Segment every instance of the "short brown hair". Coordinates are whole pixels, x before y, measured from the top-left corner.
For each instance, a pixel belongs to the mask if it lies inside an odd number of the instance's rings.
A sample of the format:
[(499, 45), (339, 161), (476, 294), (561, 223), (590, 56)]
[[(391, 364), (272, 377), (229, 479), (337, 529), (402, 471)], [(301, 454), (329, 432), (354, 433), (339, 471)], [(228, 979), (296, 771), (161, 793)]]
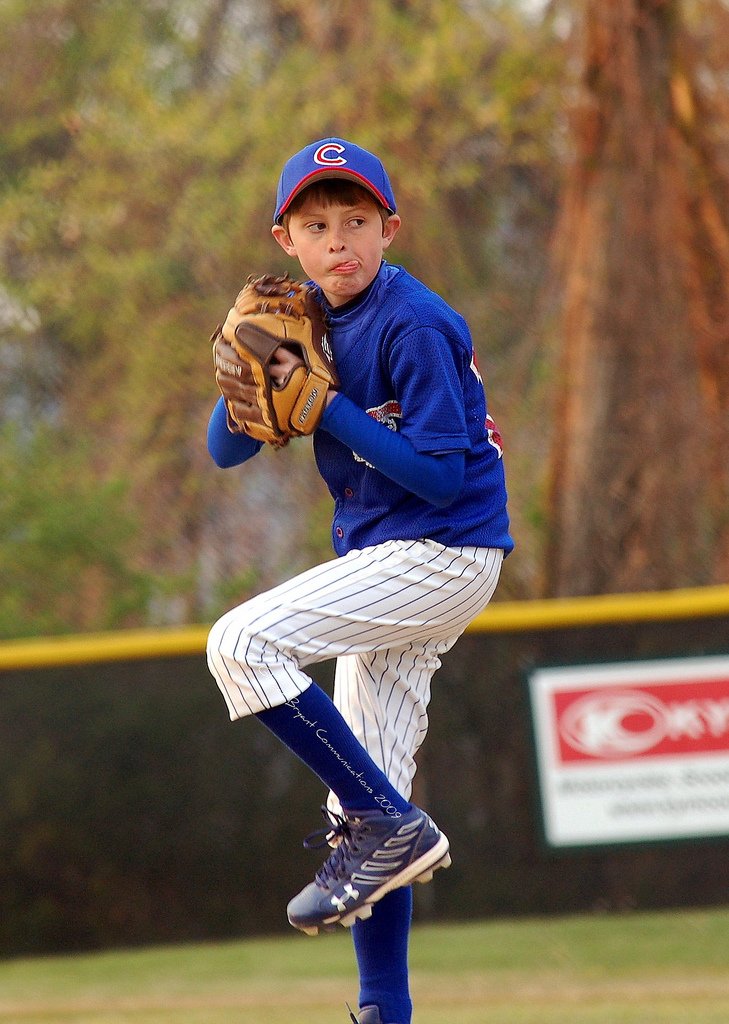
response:
[(290, 216), (301, 208), (305, 200), (312, 197), (324, 206), (354, 206), (365, 198), (377, 206), (384, 227), (390, 216), (389, 211), (375, 199), (369, 190), (350, 180), (339, 178), (327, 178), (313, 183), (299, 193), (292, 201), (282, 218), (283, 227), (287, 230)]

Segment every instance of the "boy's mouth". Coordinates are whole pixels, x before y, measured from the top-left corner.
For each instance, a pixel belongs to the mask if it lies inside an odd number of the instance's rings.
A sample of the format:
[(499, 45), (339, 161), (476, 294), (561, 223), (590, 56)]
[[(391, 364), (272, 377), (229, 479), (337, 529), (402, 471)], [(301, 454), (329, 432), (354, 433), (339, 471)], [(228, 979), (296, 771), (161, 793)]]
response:
[(359, 265), (356, 260), (350, 260), (338, 264), (332, 268), (332, 272), (335, 273), (345, 274), (352, 273), (358, 269)]

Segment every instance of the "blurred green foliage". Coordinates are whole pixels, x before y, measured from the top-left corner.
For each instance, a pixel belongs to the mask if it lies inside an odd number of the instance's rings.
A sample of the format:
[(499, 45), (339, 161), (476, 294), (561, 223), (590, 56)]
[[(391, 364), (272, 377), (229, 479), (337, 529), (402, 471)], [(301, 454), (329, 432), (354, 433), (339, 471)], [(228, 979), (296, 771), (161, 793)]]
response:
[[(4, 454), (13, 487), (47, 493), (57, 518), (72, 518), (60, 534), (91, 532), (73, 567), (51, 554), (47, 528), (30, 520), (49, 511), (20, 493), (5, 501), (23, 517), (24, 544), (13, 551), (13, 587), (0, 622), (0, 636), (209, 619), (221, 611), (232, 594), (245, 596), (329, 555), (329, 499), (304, 442), (275, 457), (266, 452), (242, 473), (216, 471), (204, 448), (207, 419), (216, 397), (208, 340), (248, 272), (297, 271), (269, 236), (275, 184), (284, 159), (304, 143), (329, 134), (348, 136), (382, 154), (392, 177), (404, 225), (389, 255), (443, 294), (470, 322), (493, 413), (505, 438), (512, 518), (519, 547), (500, 586), (500, 597), (533, 597), (543, 582), (550, 497), (546, 467), (560, 441), (554, 410), (554, 387), (570, 385), (559, 377), (562, 299), (550, 275), (551, 248), (575, 143), (571, 135), (579, 81), (579, 17), (585, 8), (568, 0), (539, 4), (508, 0), (366, 0), (356, 5), (274, 0), (264, 5), (237, 0), (13, 0), (0, 5), (0, 421), (15, 430)], [(727, 8), (716, 0), (685, 0), (671, 8), (684, 17), (703, 84), (715, 111), (725, 88)], [(93, 539), (96, 508), (122, 504), (124, 527), (108, 539), (103, 560)], [(91, 574), (98, 578), (97, 600), (57, 601)], [(51, 467), (62, 478), (79, 480), (73, 503), (52, 496)], [(43, 563), (49, 585), (30, 602), (23, 597)], [(3, 543), (8, 552), (18, 525), (7, 521)], [(714, 132), (720, 123), (696, 107)]]
[[(275, 186), (282, 161), (304, 143), (331, 133), (351, 137), (381, 153), (393, 178), (404, 225), (393, 257), (441, 291), (470, 319), (484, 368), (494, 378), (493, 410), (506, 434), (520, 416), (510, 399), (510, 370), (518, 359), (545, 262), (544, 245), (557, 191), (562, 41), (546, 19), (527, 17), (517, 4), (372, 0), (356, 5), (313, 3), (158, 0), (17, 0), (0, 6), (0, 202), (0, 363), (9, 370), (0, 380), (0, 422), (19, 427), (4, 454), (15, 494), (5, 498), (4, 552), (12, 553), (12, 594), (4, 600), (0, 636), (69, 631), (94, 627), (203, 619), (220, 611), (231, 578), (241, 583), (241, 595), (329, 555), (327, 495), (303, 444), (265, 462), (265, 474), (220, 474), (205, 454), (205, 422), (216, 397), (207, 340), (248, 272), (289, 268), (268, 234)], [(73, 564), (51, 541), (50, 506), (61, 545), (80, 538)], [(91, 603), (80, 581), (91, 574), (99, 578), (96, 598)], [(110, 505), (122, 519), (100, 539)], [(77, 600), (58, 601), (64, 589)]]
[(94, 472), (94, 456), (74, 444), (65, 452), (48, 426), (37, 430), (30, 439), (23, 439), (10, 424), (0, 429), (0, 551), (3, 585), (0, 595), (0, 634), (19, 636), (63, 632), (71, 621), (77, 621), (82, 628), (106, 629), (146, 609), (152, 581), (134, 568), (135, 520), (126, 507), (126, 484), (121, 480), (105, 479)]

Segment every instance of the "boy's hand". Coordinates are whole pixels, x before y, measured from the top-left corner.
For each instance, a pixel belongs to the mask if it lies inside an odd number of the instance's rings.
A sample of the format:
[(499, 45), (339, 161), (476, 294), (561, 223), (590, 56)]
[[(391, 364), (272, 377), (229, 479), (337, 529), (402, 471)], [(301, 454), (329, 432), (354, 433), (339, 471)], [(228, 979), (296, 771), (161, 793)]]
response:
[(304, 360), (292, 350), (281, 344), (275, 351), (272, 357), (270, 365), (270, 375), (275, 385), (280, 387), (294, 370), (298, 367), (305, 367)]

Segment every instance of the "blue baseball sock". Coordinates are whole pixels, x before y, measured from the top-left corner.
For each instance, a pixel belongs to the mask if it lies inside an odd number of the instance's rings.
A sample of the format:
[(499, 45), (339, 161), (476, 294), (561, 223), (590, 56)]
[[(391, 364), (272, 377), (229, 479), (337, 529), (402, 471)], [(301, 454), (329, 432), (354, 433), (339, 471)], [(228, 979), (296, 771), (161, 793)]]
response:
[(259, 713), (256, 717), (297, 755), (336, 795), (345, 811), (383, 809), (381, 798), (403, 814), (412, 807), (391, 784), (356, 738), (329, 696), (313, 682), (302, 694), (283, 704)]
[(354, 921), (352, 932), (360, 979), (359, 1006), (375, 1005), (379, 1007), (381, 1018), (387, 1024), (410, 1024), (412, 1011), (408, 977), (408, 947), (412, 910), (412, 886), (395, 889), (386, 895), (374, 906), (370, 919)]

